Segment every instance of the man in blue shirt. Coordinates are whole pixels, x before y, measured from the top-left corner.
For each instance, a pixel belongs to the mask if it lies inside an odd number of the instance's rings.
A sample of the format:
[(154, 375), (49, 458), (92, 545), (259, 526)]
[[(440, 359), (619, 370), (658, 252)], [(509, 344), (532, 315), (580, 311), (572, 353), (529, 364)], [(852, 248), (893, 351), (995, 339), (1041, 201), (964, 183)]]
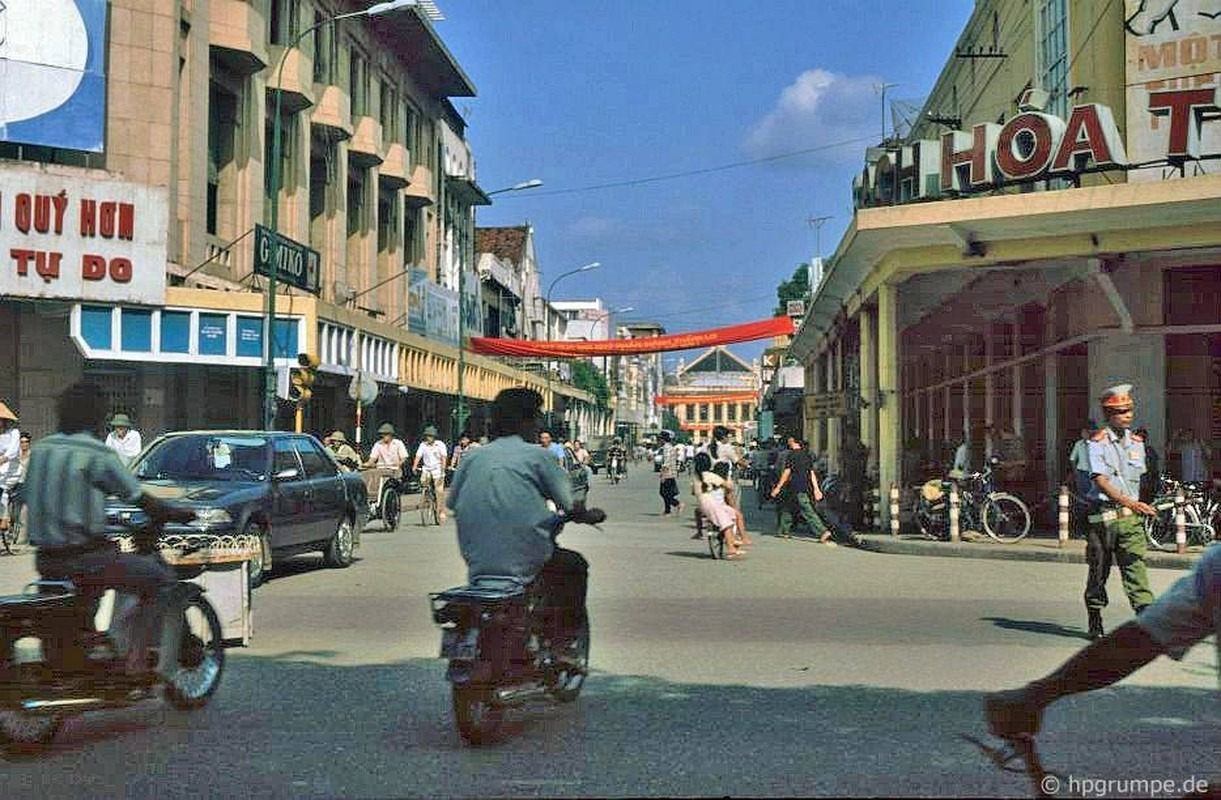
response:
[(559, 624), (562, 633), (576, 632), (584, 621), (588, 563), (579, 553), (556, 546), (553, 540), (553, 513), (546, 504), (549, 499), (575, 521), (599, 521), (596, 508), (587, 511), (573, 501), (569, 475), (558, 465), (548, 450), (531, 443), (537, 439), (542, 397), (536, 391), (522, 387), (500, 391), (492, 405), (492, 442), (468, 453), (454, 474), (447, 503), (456, 516), (460, 549), (472, 581), (481, 576), (515, 577), (523, 585), (541, 577), (548, 599), (549, 618)]
[(1140, 499), (1140, 479), (1147, 469), (1144, 440), (1130, 431), (1135, 416), (1130, 383), (1109, 388), (1099, 400), (1108, 422), (1089, 439), (1089, 467), (1093, 485), (1088, 496), (1092, 504), (1087, 545), (1088, 576), (1085, 597), (1089, 620), (1089, 636), (1096, 639), (1104, 635), (1101, 613), (1108, 603), (1106, 584), (1113, 562), (1118, 564), (1125, 592), (1134, 611), (1138, 613), (1153, 601), (1144, 560), (1147, 546), (1142, 516), (1154, 516), (1157, 510)]

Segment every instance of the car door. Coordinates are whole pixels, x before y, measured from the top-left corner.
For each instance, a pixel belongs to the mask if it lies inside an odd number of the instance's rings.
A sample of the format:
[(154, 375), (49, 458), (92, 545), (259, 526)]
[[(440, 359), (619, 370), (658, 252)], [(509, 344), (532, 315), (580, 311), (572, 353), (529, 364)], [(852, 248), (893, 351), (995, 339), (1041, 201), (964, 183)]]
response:
[(316, 524), (313, 518), (311, 490), (292, 438), (283, 436), (273, 438), (272, 506), (273, 547), (294, 546), (310, 541), (311, 526)]
[(325, 453), (319, 443), (311, 437), (303, 436), (292, 439), (303, 467), (310, 498), (311, 511), (309, 541), (328, 541), (334, 533), (341, 515), (346, 513), (346, 503), (340, 472), (334, 460)]

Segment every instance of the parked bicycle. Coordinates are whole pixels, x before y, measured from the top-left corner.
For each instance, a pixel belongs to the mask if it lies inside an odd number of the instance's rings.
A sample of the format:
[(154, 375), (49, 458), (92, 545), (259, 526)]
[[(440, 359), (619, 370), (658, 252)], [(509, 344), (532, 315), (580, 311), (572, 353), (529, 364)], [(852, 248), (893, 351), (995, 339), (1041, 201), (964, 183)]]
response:
[(1163, 477), (1160, 483), (1158, 495), (1151, 504), (1158, 510), (1158, 516), (1144, 518), (1145, 530), (1149, 546), (1159, 550), (1175, 550), (1177, 546), (1176, 538), (1177, 528), (1175, 517), (1175, 498), (1180, 487), (1184, 493), (1183, 509), (1187, 544), (1191, 546), (1206, 546), (1216, 539), (1217, 526), (1221, 521), (1221, 500), (1210, 485), (1202, 483), (1182, 483)]
[[(996, 490), (993, 468), (1000, 460), (993, 457), (981, 472), (968, 474), (957, 482), (960, 499), (959, 510), (960, 530), (981, 530), (994, 541), (1009, 544), (1022, 540), (1031, 530), (1031, 515), (1025, 503), (1014, 495)], [(949, 495), (955, 481), (936, 478), (917, 488), (915, 518), (921, 534), (931, 539), (948, 540), (950, 536), (950, 510)]]

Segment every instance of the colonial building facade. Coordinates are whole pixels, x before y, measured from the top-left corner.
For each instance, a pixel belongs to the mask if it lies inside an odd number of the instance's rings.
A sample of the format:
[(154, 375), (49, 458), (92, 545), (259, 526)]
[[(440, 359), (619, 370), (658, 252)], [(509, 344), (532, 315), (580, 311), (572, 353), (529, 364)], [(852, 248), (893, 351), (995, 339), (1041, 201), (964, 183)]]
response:
[[(32, 42), (55, 41), (82, 23), (90, 43), (82, 77), (52, 103), (26, 96), (32, 117), (0, 129), (0, 244), (10, 263), (0, 272), (0, 395), (20, 410), (23, 427), (42, 434), (53, 427), (53, 398), (68, 383), (83, 376), (103, 384), (115, 410), (130, 414), (146, 433), (186, 427), (262, 425), (264, 341), (269, 338), (277, 366), (287, 367), (301, 351), (320, 356), (320, 377), (306, 415), (307, 430), (355, 427), (354, 383), (372, 384), (364, 423), (392, 422), (411, 433), (430, 422), (456, 433), (457, 393), (462, 391), (477, 435), (486, 424), (486, 404), (500, 388), (525, 383), (542, 389), (543, 379), (478, 356), (459, 357), (460, 335), (482, 333), (478, 279), (474, 269), (473, 208), (490, 202), (478, 185), (464, 122), (449, 100), (474, 95), (475, 87), (445, 46), (422, 4), (374, 17), (359, 15), (369, 4), (336, 0), (79, 0), (80, 20), (45, 18), (28, 35)], [(275, 324), (263, 330), (266, 286), (255, 265), (267, 259), (267, 237), (257, 229), (273, 220), (305, 290), (280, 282)], [(578, 403), (591, 400), (582, 393), (556, 387)], [(281, 406), (279, 425), (289, 424), (292, 409)], [(49, 84), (31, 79), (31, 94)]]
[(667, 382), (664, 396), (657, 401), (669, 408), (677, 419), (681, 429), (689, 432), (695, 441), (710, 442), (714, 428), (723, 426), (731, 432), (731, 439), (745, 443), (746, 435), (754, 436), (760, 391), (759, 365), (747, 363), (724, 347), (715, 346), (698, 356), (689, 364), (680, 363), (672, 381)]
[(1215, 443), (1221, 440), (1221, 116), (1219, 20), (1210, 3), (1179, 1), (1173, 23), (1149, 16), (1144, 3), (1095, 0), (980, 0), (910, 134), (869, 149), (853, 190), (857, 207), (790, 349), (805, 367), (807, 434), (835, 467), (850, 448), (866, 446), (875, 480), (883, 489), (914, 476), (902, 474), (902, 448), (914, 449), (938, 467), (949, 444), (1017, 439), (1026, 455), (1025, 469), (1013, 479), (1037, 508), (1064, 478), (1068, 449), (1107, 385), (1133, 382), (1138, 422), (1175, 471), (1175, 444), (1186, 428)]

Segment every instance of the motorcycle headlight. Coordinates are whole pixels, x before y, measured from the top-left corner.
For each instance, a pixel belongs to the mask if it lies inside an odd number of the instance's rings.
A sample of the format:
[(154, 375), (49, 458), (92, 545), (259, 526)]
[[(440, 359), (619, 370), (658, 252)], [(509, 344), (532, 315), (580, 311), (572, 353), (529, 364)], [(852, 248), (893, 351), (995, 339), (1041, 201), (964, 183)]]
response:
[(228, 511), (222, 508), (200, 508), (196, 510), (196, 518), (187, 524), (191, 527), (205, 529), (222, 526), (232, 522), (232, 518)]

